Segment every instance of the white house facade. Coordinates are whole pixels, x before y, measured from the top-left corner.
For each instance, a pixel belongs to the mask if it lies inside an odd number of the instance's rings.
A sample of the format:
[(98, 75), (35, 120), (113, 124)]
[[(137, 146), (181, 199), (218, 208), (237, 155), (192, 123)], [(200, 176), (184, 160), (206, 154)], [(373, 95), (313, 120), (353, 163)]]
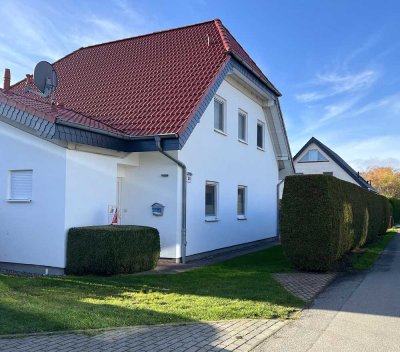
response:
[(343, 180), (357, 185), (365, 189), (376, 192), (374, 188), (357, 172), (338, 155), (316, 138), (312, 137), (293, 158), (296, 174), (321, 174), (330, 175)]
[[(289, 146), (278, 101), (279, 93), (267, 80), (259, 76), (250, 66), (241, 64), (232, 50), (217, 73), (213, 75), (201, 98), (191, 110), (191, 116), (182, 121), (182, 126), (171, 132), (160, 128), (145, 132), (128, 133), (128, 128), (147, 121), (140, 119), (123, 123), (125, 130), (111, 120), (102, 119), (101, 111), (91, 115), (82, 107), (74, 106), (75, 98), (68, 102), (67, 89), (63, 87), (60, 94), (66, 103), (55, 106), (7, 85), (0, 92), (0, 190), (3, 198), (0, 204), (0, 267), (44, 273), (62, 273), (66, 262), (66, 240), (68, 230), (72, 227), (110, 224), (110, 209), (118, 208), (118, 223), (151, 226), (159, 229), (161, 242), (161, 257), (179, 260), (206, 252), (266, 239), (277, 236), (277, 185), (285, 176), (294, 172)], [(194, 26), (199, 33), (226, 30), (218, 20)], [(155, 216), (151, 210), (155, 202), (165, 207), (162, 216)], [(163, 124), (169, 126), (168, 119), (161, 117), (152, 121), (153, 125)], [(166, 33), (172, 36), (180, 31), (193, 30), (192, 26)], [(146, 40), (157, 40), (157, 33)], [(62, 66), (59, 72), (61, 83), (63, 75)], [(107, 50), (102, 45), (95, 50)]]

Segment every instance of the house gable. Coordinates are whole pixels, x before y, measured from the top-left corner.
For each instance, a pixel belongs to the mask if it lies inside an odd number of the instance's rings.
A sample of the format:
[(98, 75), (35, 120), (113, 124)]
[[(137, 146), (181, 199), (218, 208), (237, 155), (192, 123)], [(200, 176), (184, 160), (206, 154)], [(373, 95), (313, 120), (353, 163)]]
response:
[[(312, 137), (300, 150), (294, 157), (294, 162), (296, 173), (315, 174), (320, 174), (325, 173), (329, 174), (332, 172), (334, 176), (349, 182), (356, 184), (365, 189), (377, 192), (367, 181), (362, 178), (358, 172), (357, 172), (338, 155), (316, 138)], [(328, 160), (326, 161), (322, 160), (310, 161), (302, 161), (310, 150), (316, 150)]]

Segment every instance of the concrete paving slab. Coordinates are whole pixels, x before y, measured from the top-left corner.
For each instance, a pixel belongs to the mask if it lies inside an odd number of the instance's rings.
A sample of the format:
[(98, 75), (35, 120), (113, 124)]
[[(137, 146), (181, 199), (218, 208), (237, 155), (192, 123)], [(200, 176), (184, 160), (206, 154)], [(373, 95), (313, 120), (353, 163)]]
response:
[(361, 352), (378, 351), (392, 352), (400, 351), (400, 236), (397, 234), (382, 254), (371, 271), (364, 273), (353, 273), (339, 277), (321, 294), (317, 298), (309, 309), (304, 311), (299, 321), (292, 321), (256, 348), (256, 351), (303, 352), (301, 351), (322, 352), (327, 351), (332, 352), (341, 351)]

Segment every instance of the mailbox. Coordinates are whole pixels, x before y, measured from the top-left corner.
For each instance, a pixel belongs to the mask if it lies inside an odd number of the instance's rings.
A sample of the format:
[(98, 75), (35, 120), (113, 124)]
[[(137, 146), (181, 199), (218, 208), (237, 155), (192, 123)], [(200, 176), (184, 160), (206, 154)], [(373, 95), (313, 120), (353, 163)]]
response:
[(165, 206), (159, 203), (155, 203), (151, 206), (152, 210), (152, 214), (155, 216), (163, 216)]

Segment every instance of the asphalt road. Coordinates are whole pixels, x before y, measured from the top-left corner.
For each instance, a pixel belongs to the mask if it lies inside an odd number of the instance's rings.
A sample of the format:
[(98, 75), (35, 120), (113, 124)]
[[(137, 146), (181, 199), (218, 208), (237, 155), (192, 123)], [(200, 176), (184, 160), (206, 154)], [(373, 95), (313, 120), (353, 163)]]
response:
[(337, 279), (321, 294), (317, 297), (310, 309), (306, 309), (299, 320), (291, 322), (259, 346), (255, 351), (301, 352), (305, 351), (320, 352), (328, 351), (353, 352), (377, 351), (382, 352), (400, 351), (400, 235), (396, 235), (382, 254), (370, 272), (351, 274), (342, 276)]

